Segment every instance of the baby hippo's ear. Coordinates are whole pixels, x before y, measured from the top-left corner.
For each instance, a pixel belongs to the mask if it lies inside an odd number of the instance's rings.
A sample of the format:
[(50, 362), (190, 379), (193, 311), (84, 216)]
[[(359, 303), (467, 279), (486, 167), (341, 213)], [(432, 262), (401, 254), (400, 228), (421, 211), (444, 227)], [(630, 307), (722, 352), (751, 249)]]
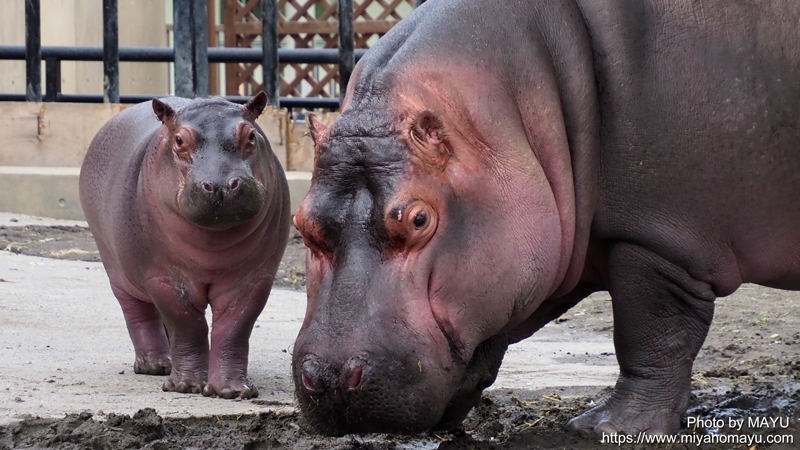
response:
[(174, 124), (175, 112), (173, 108), (167, 104), (161, 101), (156, 98), (152, 99), (152, 105), (154, 113), (162, 123), (170, 127)]
[(244, 107), (250, 119), (254, 120), (261, 115), (267, 104), (268, 100), (267, 96), (262, 90), (247, 102), (245, 103)]
[(430, 171), (443, 171), (449, 159), (449, 151), (445, 143), (445, 131), (443, 122), (437, 113), (430, 109), (426, 109), (417, 113), (410, 130), (411, 141), (410, 150), (413, 155), (416, 156), (425, 168)]

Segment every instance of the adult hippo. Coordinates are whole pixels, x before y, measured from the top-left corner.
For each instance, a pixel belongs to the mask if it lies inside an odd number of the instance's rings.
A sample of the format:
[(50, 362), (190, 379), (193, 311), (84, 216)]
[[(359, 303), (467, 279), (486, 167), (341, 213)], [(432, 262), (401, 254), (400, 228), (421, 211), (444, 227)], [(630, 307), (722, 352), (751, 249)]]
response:
[(368, 431), (407, 432), (456, 426), (494, 380), (506, 346), (525, 338), (592, 292), (608, 289), (613, 300), (619, 378), (611, 397), (570, 422), (572, 428), (585, 431), (668, 433), (677, 431), (689, 399), (692, 363), (707, 334), (717, 297), (729, 295), (745, 282), (790, 289), (800, 288), (800, 39), (800, 2), (774, 2), (598, 0), (524, 1), (433, 0), (425, 3), (384, 37), (356, 66), (341, 116), (328, 127), (309, 117), (317, 152), (312, 185), (294, 221), (308, 245), (308, 307), (294, 350), (293, 372), (302, 413), (318, 431), (333, 434)]
[[(217, 98), (191, 100), (167, 98), (133, 106), (116, 115), (100, 130), (92, 142), (83, 163), (80, 179), (80, 200), (115, 295), (120, 304), (135, 351), (134, 373), (170, 376), (163, 384), (163, 390), (212, 396), (250, 398), (258, 395), (258, 390), (247, 378), (249, 338), (257, 318), (266, 304), (288, 237), (290, 214), (288, 183), (264, 133), (255, 122), (266, 106), (267, 96), (262, 92), (242, 106)], [(205, 311), (210, 305), (213, 316), (210, 345)]]

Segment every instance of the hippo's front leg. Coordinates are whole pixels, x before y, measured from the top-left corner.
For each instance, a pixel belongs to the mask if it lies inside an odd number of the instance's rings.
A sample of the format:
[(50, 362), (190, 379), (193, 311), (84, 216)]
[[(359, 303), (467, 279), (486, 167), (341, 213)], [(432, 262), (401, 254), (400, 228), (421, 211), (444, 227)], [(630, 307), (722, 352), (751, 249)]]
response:
[(614, 338), (617, 357), (620, 367), (620, 375), (614, 390), (607, 400), (570, 421), (570, 428), (597, 434), (622, 433), (633, 434), (642, 431), (652, 434), (676, 433), (680, 428), (680, 419), (688, 406), (693, 362), (706, 336), (713, 317), (715, 296), (709, 284), (695, 280), (682, 268), (641, 247), (621, 243), (613, 246), (609, 256), (609, 292), (611, 293), (614, 317)]
[(166, 328), (169, 337), (172, 360), (172, 369), (170, 375), (161, 388), (165, 391), (174, 391), (182, 393), (201, 393), (206, 383), (208, 368), (208, 327), (203, 309), (196, 304), (190, 290), (174, 280), (163, 279), (154, 282), (147, 288)]
[(134, 373), (152, 375), (169, 375), (172, 368), (169, 341), (160, 316), (155, 306), (150, 302), (136, 298), (114, 284), (112, 276), (111, 288), (121, 307), (135, 351)]
[(256, 321), (266, 304), (273, 282), (272, 278), (259, 282), (253, 289), (248, 282), (240, 283), (239, 287), (248, 287), (247, 291), (236, 288), (211, 301), (212, 312), (211, 349), (209, 359), (209, 376), (203, 394), (207, 396), (217, 396), (228, 399), (239, 397), (244, 399), (258, 397), (258, 389), (247, 377), (249, 346), (249, 339)]

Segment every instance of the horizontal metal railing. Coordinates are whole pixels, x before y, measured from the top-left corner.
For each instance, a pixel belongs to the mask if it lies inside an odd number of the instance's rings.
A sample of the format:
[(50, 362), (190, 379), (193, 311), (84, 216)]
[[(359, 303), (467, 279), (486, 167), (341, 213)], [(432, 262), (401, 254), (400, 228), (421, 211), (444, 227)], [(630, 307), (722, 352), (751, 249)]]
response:
[[(205, 43), (206, 27), (205, 0), (187, 0), (175, 2), (174, 13), (175, 34), (174, 47), (118, 47), (118, 33), (117, 0), (103, 0), (103, 47), (65, 46), (41, 46), (40, 0), (26, 0), (26, 46), (0, 46), (0, 60), (26, 60), (26, 94), (0, 93), (0, 101), (29, 101), (137, 103), (162, 95), (119, 95), (119, 62), (163, 62), (175, 64), (175, 95), (189, 97), (208, 95), (208, 63), (261, 63), (263, 67), (264, 87), (273, 106), (277, 107), (313, 109), (317, 108), (338, 109), (340, 99), (326, 98), (279, 97), (279, 79), (278, 68), (280, 63), (339, 64), (340, 98), (344, 97), (347, 84), (355, 63), (367, 50), (354, 49), (353, 12), (353, 0), (339, 0), (339, 49), (278, 49), (277, 1), (262, 0), (263, 25), (262, 48), (208, 48)], [(61, 94), (61, 61), (104, 61), (104, 95)], [(45, 61), (45, 87), (43, 96), (41, 86), (41, 61)], [(229, 101), (244, 102), (250, 97), (228, 96)]]

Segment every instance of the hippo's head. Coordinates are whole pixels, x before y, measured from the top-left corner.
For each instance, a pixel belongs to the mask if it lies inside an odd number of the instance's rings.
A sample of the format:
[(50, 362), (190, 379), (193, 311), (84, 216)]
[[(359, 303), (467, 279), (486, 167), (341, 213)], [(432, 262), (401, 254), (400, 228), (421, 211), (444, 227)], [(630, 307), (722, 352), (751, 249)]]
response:
[(154, 112), (165, 128), (160, 141), (161, 163), (159, 167), (164, 179), (177, 180), (177, 184), (162, 182), (163, 196), (174, 199), (177, 212), (188, 221), (200, 227), (216, 230), (226, 229), (254, 218), (262, 209), (266, 201), (264, 165), (271, 150), (263, 131), (256, 125), (255, 120), (266, 106), (267, 98), (263, 91), (242, 106), (217, 98), (195, 100), (175, 110), (166, 102), (154, 99), (152, 103)]
[(352, 432), (413, 432), (457, 426), (479, 399), (482, 391), (493, 382), (510, 339), (506, 331), (522, 322), (554, 289), (561, 250), (559, 217), (550, 187), (532, 152), (517, 158), (497, 159), (467, 126), (424, 105), (401, 110), (349, 107), (328, 127), (313, 116), (308, 117), (316, 151), (312, 185), (294, 220), (309, 249), (307, 260), (308, 303), (305, 318), (293, 351), (293, 373), (299, 405), (310, 426), (328, 435)]

